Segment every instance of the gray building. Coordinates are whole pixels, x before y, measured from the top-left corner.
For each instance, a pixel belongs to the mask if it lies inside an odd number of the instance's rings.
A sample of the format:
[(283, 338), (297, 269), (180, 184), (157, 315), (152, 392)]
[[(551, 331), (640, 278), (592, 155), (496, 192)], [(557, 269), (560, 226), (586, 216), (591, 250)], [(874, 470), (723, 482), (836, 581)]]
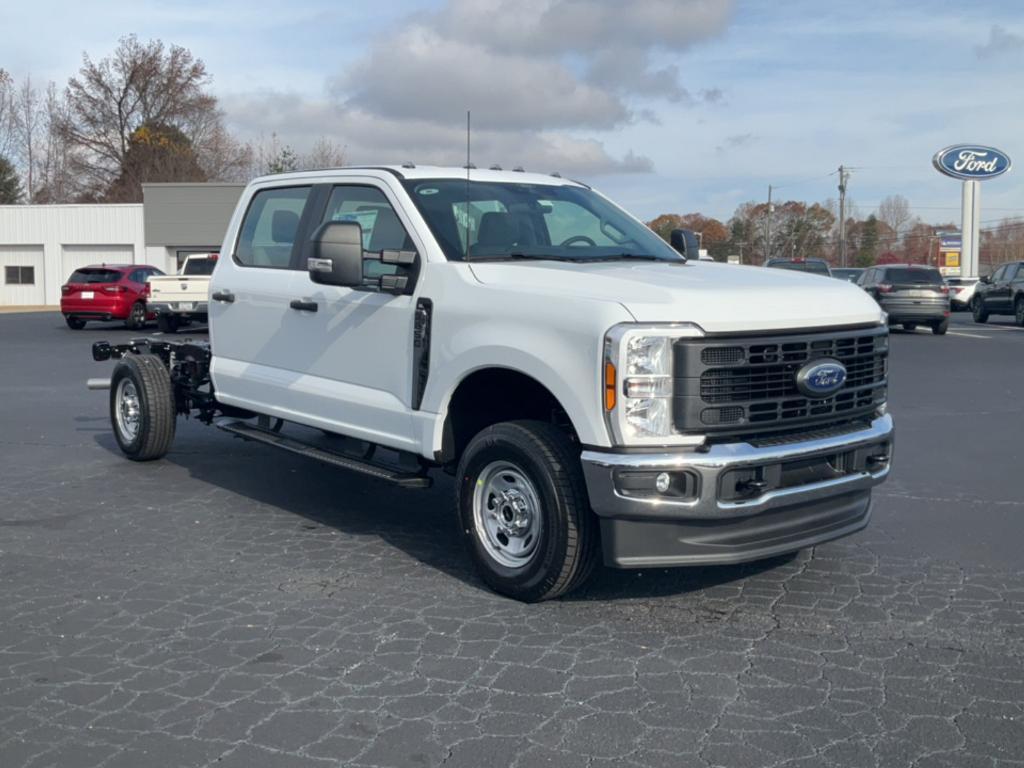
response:
[(231, 216), (245, 185), (226, 183), (164, 183), (143, 185), (143, 209), (146, 262), (170, 272), (177, 270), (189, 254), (219, 252)]

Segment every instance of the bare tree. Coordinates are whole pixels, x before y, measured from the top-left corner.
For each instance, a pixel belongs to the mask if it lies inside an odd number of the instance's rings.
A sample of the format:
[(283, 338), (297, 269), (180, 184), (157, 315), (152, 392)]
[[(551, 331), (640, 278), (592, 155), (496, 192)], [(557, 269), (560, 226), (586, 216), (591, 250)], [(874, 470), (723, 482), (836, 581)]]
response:
[(15, 93), (13, 80), (8, 72), (0, 67), (0, 156), (8, 157), (15, 143), (15, 125), (14, 121), (15, 111)]
[(39, 152), (40, 134), (45, 118), (43, 107), (40, 101), (38, 92), (32, 85), (31, 77), (27, 76), (17, 92), (15, 103), (14, 120), (15, 134), (25, 182), (25, 193), (28, 201), (33, 202), (38, 180), (37, 168), (39, 161)]
[(888, 225), (898, 237), (911, 218), (910, 206), (908, 200), (900, 194), (888, 196), (881, 201), (878, 210), (878, 219)]
[(204, 63), (183, 47), (172, 45), (167, 47), (159, 40), (143, 43), (133, 35), (121, 39), (112, 56), (95, 62), (85, 53), (79, 75), (68, 80), (69, 117), (64, 132), (76, 152), (73, 158), (75, 166), (96, 197), (103, 197), (116, 181), (120, 196), (126, 194), (141, 199), (141, 183), (146, 180), (147, 167), (127, 162), (130, 150), (138, 144), (138, 130), (143, 127), (168, 135), (179, 132), (197, 158), (212, 162), (218, 167), (202, 171), (208, 177), (219, 177), (241, 159), (238, 151), (230, 150), (215, 98), (206, 91), (210, 79)]
[(315, 170), (341, 167), (345, 164), (346, 152), (344, 147), (325, 137), (320, 137), (307, 154), (301, 156), (299, 164), (303, 168), (309, 170)]
[(34, 191), (33, 202), (46, 203), (64, 203), (72, 201), (78, 191), (74, 181), (71, 158), (73, 151), (64, 132), (64, 127), (69, 120), (68, 109), (65, 94), (58, 89), (55, 83), (51, 82), (47, 85), (45, 102), (42, 107), (42, 137), (38, 167), (38, 182)]

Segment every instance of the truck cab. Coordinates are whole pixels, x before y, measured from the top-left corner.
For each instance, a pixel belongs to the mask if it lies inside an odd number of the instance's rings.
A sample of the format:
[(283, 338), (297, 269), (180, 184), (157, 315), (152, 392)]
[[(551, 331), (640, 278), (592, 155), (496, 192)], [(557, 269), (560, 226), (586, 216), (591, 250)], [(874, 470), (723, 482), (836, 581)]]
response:
[[(501, 593), (529, 601), (556, 597), (582, 583), (598, 560), (617, 568), (741, 562), (789, 552), (859, 530), (869, 522), (871, 488), (888, 476), (894, 428), (886, 409), (888, 329), (878, 306), (857, 287), (793, 272), (699, 262), (695, 236), (679, 230), (669, 244), (586, 184), (555, 176), (494, 170), (401, 166), (290, 173), (256, 179), (246, 189), (229, 226), (209, 291), (211, 350), (163, 343), (94, 349), (94, 356), (121, 358), (111, 382), (111, 415), (118, 441), (132, 459), (158, 458), (171, 445), (165, 434), (146, 443), (144, 417), (134, 435), (118, 434), (120, 417), (137, 407), (117, 393), (127, 379), (136, 393), (146, 384), (130, 370), (143, 356), (161, 360), (174, 414), (191, 410), (235, 434), (410, 486), (441, 469), (455, 476), (459, 530), (484, 581)], [(302, 445), (277, 430), (284, 422), (304, 425), (389, 452), (391, 467)]]

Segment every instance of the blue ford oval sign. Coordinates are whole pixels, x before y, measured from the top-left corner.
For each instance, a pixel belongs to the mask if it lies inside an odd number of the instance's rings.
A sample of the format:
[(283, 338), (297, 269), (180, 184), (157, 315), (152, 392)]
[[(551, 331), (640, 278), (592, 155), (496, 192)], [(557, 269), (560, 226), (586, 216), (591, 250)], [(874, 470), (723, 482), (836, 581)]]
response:
[(948, 147), (938, 152), (933, 159), (933, 164), (938, 171), (951, 177), (964, 180), (982, 180), (997, 177), (1011, 168), (1011, 160), (1005, 153), (994, 148), (980, 145), (961, 144)]
[(821, 399), (831, 396), (841, 389), (846, 380), (847, 371), (844, 365), (838, 361), (830, 359), (823, 359), (806, 364), (796, 373), (796, 384), (799, 391), (806, 396), (813, 399)]

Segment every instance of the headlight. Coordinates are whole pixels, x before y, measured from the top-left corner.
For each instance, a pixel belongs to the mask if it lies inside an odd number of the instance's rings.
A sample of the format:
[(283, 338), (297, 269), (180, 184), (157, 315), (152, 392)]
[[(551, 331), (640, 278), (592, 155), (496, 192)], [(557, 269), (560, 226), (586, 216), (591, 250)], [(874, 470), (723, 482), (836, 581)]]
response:
[[(618, 445), (659, 444), (678, 442), (672, 421), (673, 370), (672, 344), (678, 338), (704, 336), (703, 330), (695, 324), (681, 323), (660, 325), (622, 324), (611, 329), (605, 339), (604, 382), (604, 401), (606, 418), (613, 441)], [(692, 437), (684, 442), (694, 442)]]

